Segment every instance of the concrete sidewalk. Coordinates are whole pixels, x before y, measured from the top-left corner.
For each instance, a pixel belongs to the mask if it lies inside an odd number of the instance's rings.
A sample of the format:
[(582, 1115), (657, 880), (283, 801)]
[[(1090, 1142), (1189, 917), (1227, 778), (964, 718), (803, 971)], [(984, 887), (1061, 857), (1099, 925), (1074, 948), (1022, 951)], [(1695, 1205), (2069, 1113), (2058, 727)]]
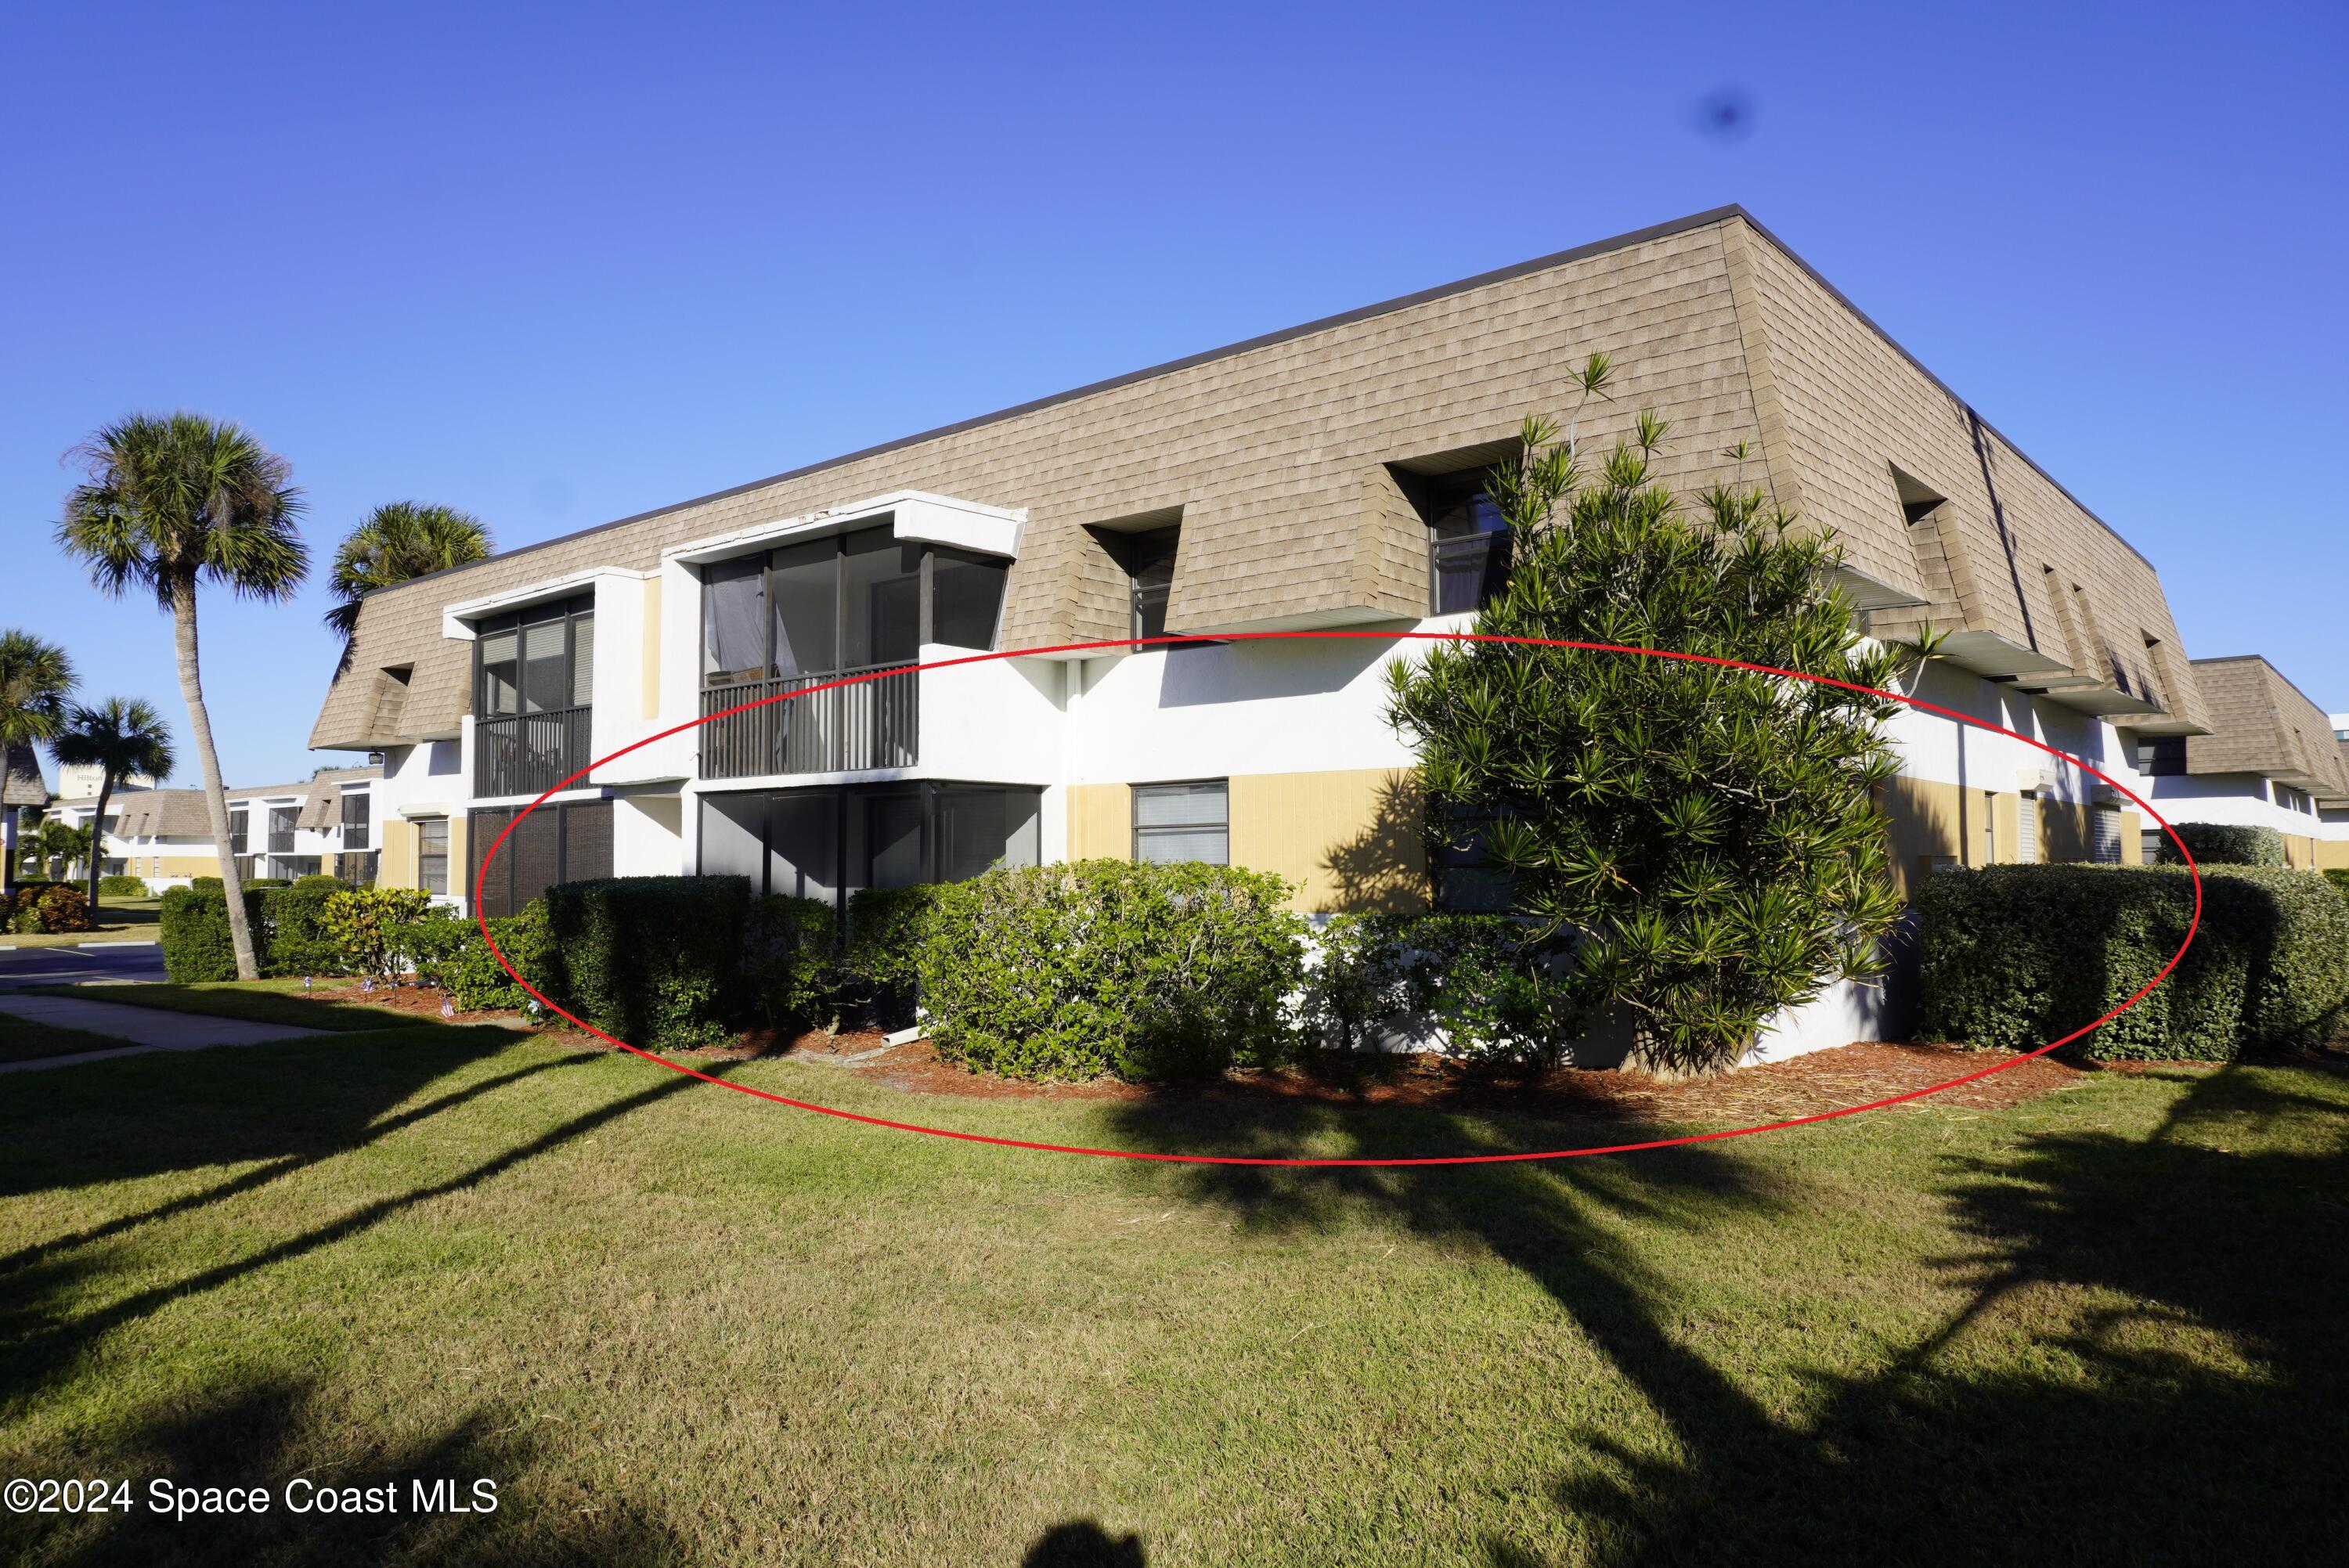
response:
[(0, 994), (0, 1011), (37, 1023), (109, 1037), (126, 1042), (120, 1047), (0, 1064), (0, 1073), (37, 1069), (151, 1052), (196, 1050), (220, 1046), (261, 1043), (317, 1036), (328, 1031), (59, 996)]

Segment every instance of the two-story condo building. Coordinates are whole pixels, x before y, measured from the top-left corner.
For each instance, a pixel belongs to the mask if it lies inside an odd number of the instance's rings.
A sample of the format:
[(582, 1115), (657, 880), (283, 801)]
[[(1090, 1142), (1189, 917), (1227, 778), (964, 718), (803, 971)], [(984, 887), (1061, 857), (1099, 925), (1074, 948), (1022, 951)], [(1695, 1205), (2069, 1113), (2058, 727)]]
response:
[[(533, 812), (492, 868), (483, 907), (500, 913), (556, 881), (615, 873), (740, 872), (762, 890), (815, 895), (973, 874), (989, 864), (1102, 856), (1227, 861), (1289, 877), (1305, 910), (1424, 907), (1445, 880), (1422, 855), (1408, 749), (1383, 722), (1381, 665), (1415, 649), (1396, 633), (1464, 628), (1507, 559), (1480, 475), (1512, 452), (1521, 419), (1572, 407), (1569, 371), (1594, 349), (1614, 356), (1613, 400), (1584, 411), (1579, 436), (1603, 449), (1649, 407), (1672, 421), (1664, 477), (1684, 494), (1721, 480), (1753, 483), (1846, 546), (1845, 589), (1880, 634), (1951, 634), (1919, 695), (2054, 744), (2132, 783), (2140, 754), (2206, 730), (2205, 703), (2152, 565), (1741, 209), (1720, 210), (1180, 360), (372, 593), (313, 730), (314, 747), (384, 752), (376, 796), (383, 880), (467, 899), (481, 851), (532, 798), (590, 761), (761, 696), (990, 649), (1040, 652), (844, 686), (649, 740)], [(1935, 865), (2031, 858), (2137, 860), (2145, 824), (2111, 790), (2020, 743), (1913, 712), (1897, 724), (1907, 768), (1886, 799), (1903, 882)], [(1342, 628), (1373, 638), (1130, 647), (1133, 637)]]
[[(326, 769), (301, 783), (232, 789), (227, 793), (233, 856), (242, 877), (293, 878), (324, 872), (363, 885), (373, 882), (377, 853), (370, 809), (380, 769), (366, 768)], [(120, 786), (108, 798), (106, 823), (98, 841), (101, 874), (140, 876), (153, 892), (221, 874), (217, 849), (202, 789)], [(96, 795), (55, 799), (50, 812), (73, 827), (88, 827), (98, 815)]]
[(2251, 655), (2194, 660), (2195, 678), (2205, 697), (2209, 733), (2143, 741), (2137, 767), (2152, 779), (2146, 797), (2169, 820), (2273, 827), (2282, 837), (2288, 864), (2314, 869), (2349, 867), (2349, 766), (2335, 722), (2265, 658)]

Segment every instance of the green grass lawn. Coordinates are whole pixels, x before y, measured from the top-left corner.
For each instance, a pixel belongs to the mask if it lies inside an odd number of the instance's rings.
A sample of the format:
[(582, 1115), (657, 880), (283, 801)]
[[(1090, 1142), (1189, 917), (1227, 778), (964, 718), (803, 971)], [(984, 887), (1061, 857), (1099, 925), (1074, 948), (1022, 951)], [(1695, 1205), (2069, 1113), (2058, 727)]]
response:
[(0, 946), (33, 947), (78, 944), (90, 942), (156, 940), (160, 930), (160, 899), (121, 899), (103, 898), (91, 931), (48, 934), (16, 934), (0, 931)]
[(78, 1029), (56, 1026), (0, 1011), (0, 1063), (68, 1055), (122, 1047), (129, 1042)]
[[(5, 1519), (24, 1562), (1019, 1563), (1040, 1542), (1134, 1536), (1134, 1552), (1029, 1560), (1170, 1564), (2310, 1562), (2335, 1553), (2349, 1515), (2336, 1475), (2349, 1385), (2349, 1073), (2317, 1066), (2098, 1075), (2013, 1110), (1906, 1109), (1723, 1144), (1583, 1161), (1413, 1171), (1278, 1172), (1082, 1160), (896, 1134), (753, 1101), (620, 1055), (572, 1055), (496, 1026), (407, 1026), (316, 1044), (145, 1057), (14, 1078), (0, 1099), (0, 1476), (98, 1475), (216, 1485), (492, 1478), (501, 1506), (486, 1518)], [(1023, 1138), (1153, 1149), (1390, 1154), (1555, 1144), (1562, 1129), (1445, 1111), (1137, 1101), (918, 1099), (835, 1068), (766, 1060), (720, 1068), (743, 1081), (857, 1109)]]
[(401, 1019), (368, 1004), (354, 984), (337, 983), (305, 993), (300, 978), (192, 984), (106, 984), (28, 987), (33, 993), (233, 1018), (243, 1021), (355, 1032), (380, 1030)]

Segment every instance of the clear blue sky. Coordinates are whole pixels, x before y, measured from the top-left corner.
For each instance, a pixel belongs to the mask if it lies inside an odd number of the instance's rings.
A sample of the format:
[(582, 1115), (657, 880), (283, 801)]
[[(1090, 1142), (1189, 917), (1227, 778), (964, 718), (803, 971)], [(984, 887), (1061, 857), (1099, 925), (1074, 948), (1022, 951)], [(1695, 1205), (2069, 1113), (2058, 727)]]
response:
[[(93, 695), (148, 695), (183, 726), (165, 619), (146, 603), (104, 602), (49, 544), (71, 445), (110, 417), (182, 405), (247, 422), (295, 465), (318, 561), (377, 502), (415, 497), (477, 511), (507, 545), (532, 542), (1180, 355), (1732, 201), (1743, 202), (2158, 563), (2193, 655), (2264, 652), (2329, 709), (2349, 709), (2342, 628), (2349, 583), (2337, 472), (2349, 420), (2349, 318), (2342, 284), (2349, 14), (2342, 6), (1806, 7), (1730, 5), (988, 7), (11, 6), (0, 89), (0, 619), (68, 644)], [(304, 748), (334, 657), (322, 573), (293, 606), (205, 603), (203, 655), (231, 781), (272, 782), (336, 759)], [(1739, 133), (1709, 129), (1702, 105), (1723, 91), (1751, 106)]]

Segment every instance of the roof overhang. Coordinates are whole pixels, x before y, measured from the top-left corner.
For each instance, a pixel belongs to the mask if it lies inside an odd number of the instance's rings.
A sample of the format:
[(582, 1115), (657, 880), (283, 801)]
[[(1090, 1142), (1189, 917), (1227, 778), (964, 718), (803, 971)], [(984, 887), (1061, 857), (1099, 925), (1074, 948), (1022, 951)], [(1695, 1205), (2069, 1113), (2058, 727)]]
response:
[(662, 560), (695, 565), (781, 544), (835, 535), (887, 521), (896, 540), (938, 544), (1011, 559), (1019, 557), (1027, 515), (1026, 509), (1006, 509), (927, 492), (904, 490), (795, 517), (767, 521), (667, 548)]

